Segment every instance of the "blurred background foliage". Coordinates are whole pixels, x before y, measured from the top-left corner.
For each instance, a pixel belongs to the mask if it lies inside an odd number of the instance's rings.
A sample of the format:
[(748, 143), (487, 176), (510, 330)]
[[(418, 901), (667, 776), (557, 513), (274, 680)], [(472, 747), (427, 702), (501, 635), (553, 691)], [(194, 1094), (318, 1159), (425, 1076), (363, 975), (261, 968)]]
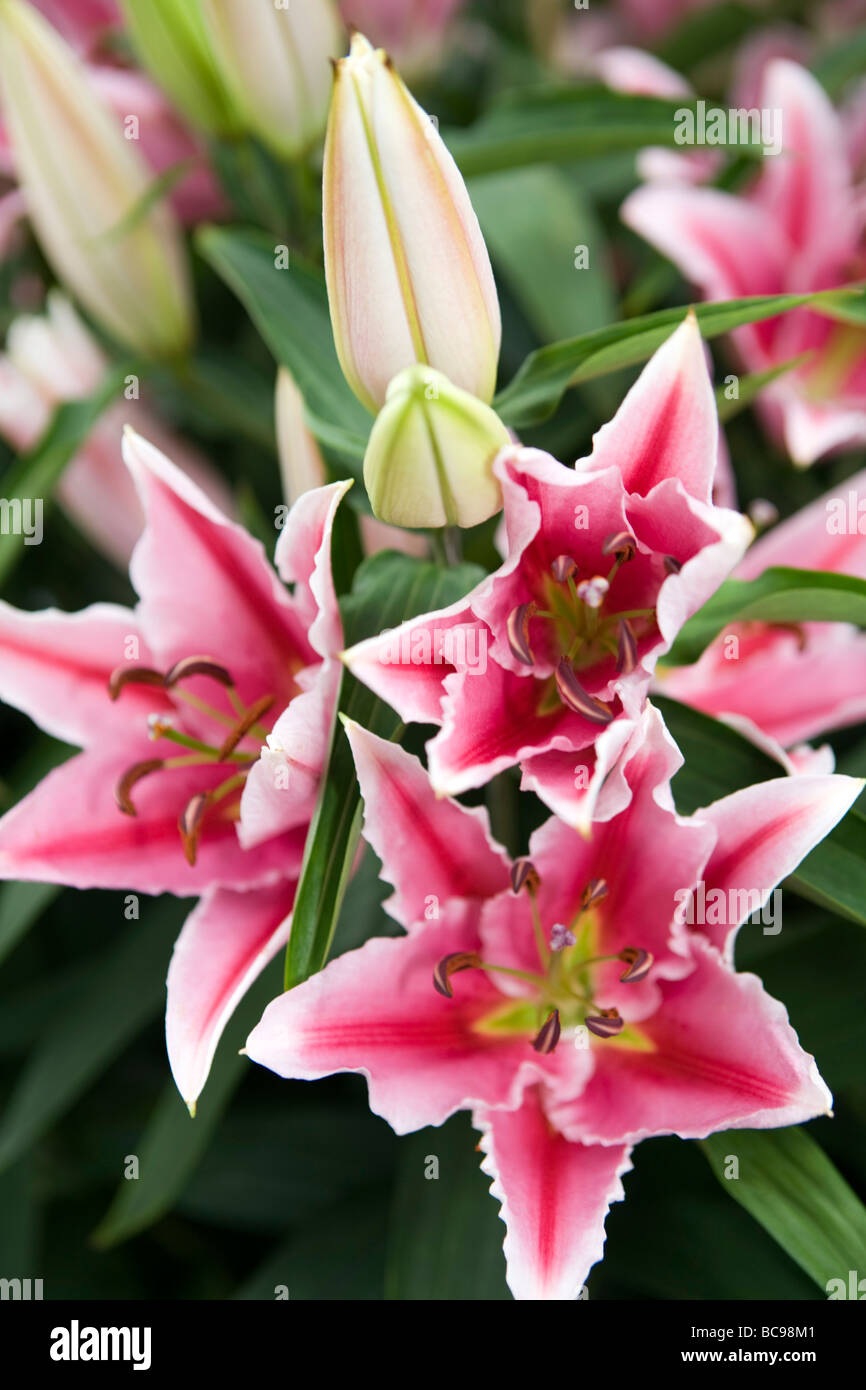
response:
[[(168, 1076), (163, 1035), (164, 979), (171, 946), (190, 903), (140, 897), (136, 920), (124, 895), (5, 883), (0, 888), (0, 1275), (43, 1278), (46, 1298), (271, 1299), (282, 1284), (294, 1299), (506, 1299), (501, 1225), (466, 1116), (401, 1139), (368, 1110), (364, 1081), (346, 1075), (312, 1085), (282, 1081), (237, 1055), (248, 1029), (281, 986), (278, 960), (247, 997), (224, 1037), (196, 1121), (191, 1121)], [(533, 348), (640, 312), (688, 302), (688, 289), (663, 260), (620, 226), (617, 208), (636, 180), (633, 151), (507, 170), (470, 178), (470, 191), (494, 260), (505, 326), (500, 382), (506, 383)], [(821, 1298), (824, 1291), (723, 1188), (714, 1155), (738, 1152), (736, 1134), (708, 1151), (672, 1138), (640, 1144), (622, 1203), (608, 1216), (606, 1258), (589, 1277), (590, 1298)], [(805, 1049), (814, 1052), (836, 1100), (836, 1117), (808, 1127), (854, 1191), (866, 1192), (865, 943), (864, 930), (786, 892), (781, 935), (743, 928), (737, 964), (760, 972), (770, 992), (785, 1001)], [(281, 502), (273, 429), (273, 358), (238, 301), (200, 255), (195, 260), (197, 297), (207, 349), (189, 380), (149, 371), (145, 386), (165, 418), (201, 445), (234, 486), (243, 520), (273, 548), (273, 509)], [(446, 129), (470, 125), (498, 94), (552, 79), (526, 37), (527, 7), (515, 0), (478, 0), (470, 10), (478, 43), (461, 46), (416, 94)], [(133, 603), (129, 581), (93, 550), (57, 508), (47, 515), (44, 542), (10, 565), (1, 596), (26, 610), (56, 605), (69, 611), (99, 599)], [(690, 17), (656, 47), (707, 98), (723, 96), (736, 44), (752, 27), (778, 17), (810, 25), (806, 5), (723, 5)], [(747, 408), (726, 429), (742, 506), (767, 497), (787, 516), (863, 464), (850, 454), (801, 473), (771, 447)], [(629, 369), (570, 391), (552, 420), (523, 434), (567, 461), (588, 451), (591, 434), (612, 412), (636, 371)], [(9, 808), (70, 751), (3, 707), (0, 811)], [(337, 952), (396, 929), (379, 905), (387, 892), (369, 848), (346, 896), (335, 943)], [(506, 774), (488, 794), (495, 826), (519, 850), (541, 811)], [(33, 241), (0, 269), (0, 329), (20, 310), (9, 293), (15, 281), (51, 282)], [(821, 49), (817, 69), (835, 94), (864, 65), (862, 40)], [(866, 738), (860, 729), (833, 736), (841, 770), (866, 775)], [(466, 545), (468, 558), (490, 560), (490, 527)], [(733, 368), (722, 338), (713, 344), (717, 381)], [(592, 250), (589, 270), (574, 270), (574, 247), (584, 242)], [(291, 197), (274, 218), (293, 241)], [(533, 23), (549, 22), (547, 3), (531, 8)], [(133, 1155), (141, 1162), (138, 1180), (123, 1177)], [(438, 1181), (424, 1177), (432, 1156), (439, 1160)]]

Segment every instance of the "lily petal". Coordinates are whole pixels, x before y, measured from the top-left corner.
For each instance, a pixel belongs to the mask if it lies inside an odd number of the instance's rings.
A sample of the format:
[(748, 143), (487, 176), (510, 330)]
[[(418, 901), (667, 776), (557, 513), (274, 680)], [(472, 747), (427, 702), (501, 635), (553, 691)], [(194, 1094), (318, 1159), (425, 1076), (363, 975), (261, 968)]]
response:
[(331, 570), (331, 545), (333, 525), (339, 503), (353, 483), (351, 479), (304, 492), (291, 508), (276, 546), (275, 563), (282, 580), (297, 585), (294, 596), (298, 613), (308, 628), (308, 640), (316, 652), (323, 657), (336, 654), (342, 646), (342, 625)]
[(282, 882), (270, 887), (241, 892), (219, 889), (205, 895), (187, 919), (175, 944), (167, 977), (166, 1039), (170, 1067), (180, 1094), (193, 1113), (197, 1099), (206, 1082), (219, 1039), (238, 1002), (271, 959), (288, 941), (295, 888), (294, 882)]
[(74, 615), (51, 609), (36, 613), (26, 613), (0, 601), (0, 699), (28, 714), (45, 731), (69, 743), (84, 746), (142, 727), (149, 712), (170, 709), (171, 702), (159, 688), (130, 685), (117, 702), (109, 699), (108, 684), (112, 671), (132, 658), (134, 664), (149, 665), (153, 661), (134, 612), (114, 604), (96, 604)]
[(154, 745), (143, 739), (95, 749), (74, 757), (45, 777), (34, 790), (0, 820), (0, 878), (59, 883), (72, 887), (128, 889), (148, 893), (172, 892), (181, 896), (194, 895), (211, 886), (245, 887), (265, 884), (299, 871), (303, 850), (303, 830), (273, 839), (254, 855), (244, 853), (238, 841), (234, 820), (227, 816), (209, 816), (194, 867), (185, 861), (177, 819), (192, 796), (215, 786), (226, 777), (224, 768), (202, 766), (159, 771), (137, 783), (134, 794), (136, 816), (123, 815), (115, 802), (114, 787), (133, 763), (154, 757)]
[(509, 858), (491, 836), (486, 808), (466, 808), (453, 801), (437, 797), (422, 764), (403, 749), (347, 720), (346, 730), (352, 750), (365, 805), (364, 835), (383, 863), (382, 875), (397, 891), (383, 906), (406, 929), (424, 919), (431, 896), (440, 904), (451, 898), (486, 898), (505, 889), (509, 881)]
[(480, 1147), (486, 1156), (481, 1169), (492, 1178), (491, 1193), (501, 1204), (501, 1214), (507, 1228), (504, 1245), (507, 1267), (507, 1281), (516, 1300), (575, 1300), (591, 1267), (603, 1257), (604, 1221), (611, 1204), (625, 1198), (621, 1177), (631, 1169), (630, 1149), (623, 1145), (587, 1145), (565, 1139), (547, 1120), (537, 1087), (527, 1091), (518, 1110), (478, 1110), (472, 1122), (483, 1132)]
[(249, 705), (267, 693), (275, 696), (276, 707), (285, 706), (296, 691), (293, 672), (317, 660), (293, 601), (270, 568), (260, 543), (227, 517), (155, 447), (129, 430), (123, 444), (124, 457), (136, 481), (147, 518), (146, 529), (133, 554), (129, 573), (140, 596), (139, 614), (149, 642), (164, 666), (199, 652), (222, 661), (234, 676), (240, 697)]
[(820, 776), (802, 775), (777, 778), (740, 790), (695, 813), (693, 820), (714, 825), (718, 838), (704, 873), (707, 894), (716, 889), (726, 894), (726, 903), (736, 902), (737, 908), (729, 922), (703, 928), (707, 937), (731, 958), (736, 931), (749, 915), (766, 904), (774, 887), (797, 867), (801, 860), (830, 832), (862, 792), (864, 783), (861, 779), (838, 775)]
[(695, 1139), (728, 1128), (765, 1128), (796, 1124), (831, 1111), (832, 1097), (818, 1074), (814, 1059), (802, 1050), (782, 1004), (767, 993), (757, 975), (733, 972), (710, 944), (695, 936), (691, 941), (695, 970), (682, 980), (661, 982), (662, 1002), (657, 1014), (641, 1023), (642, 1048), (611, 1040), (593, 1046), (595, 1069), (581, 1096), (551, 1108), (552, 1121), (569, 1137), (588, 1143), (616, 1144), (668, 1133)]
[(646, 496), (657, 483), (669, 478), (679, 478), (688, 493), (701, 501), (710, 502), (718, 448), (718, 416), (704, 352), (703, 342), (695, 315), (691, 313), (649, 361), (612, 420), (593, 436), (592, 468), (616, 467), (620, 470), (626, 490)]
[[(332, 960), (324, 970), (272, 1001), (246, 1043), (250, 1058), (287, 1078), (312, 1080), (341, 1071), (361, 1072), (368, 1080), (370, 1108), (401, 1134), (429, 1125), (438, 1125), (458, 1110), (480, 1105), (512, 1108), (518, 1104), (525, 1086), (557, 1071), (564, 1065), (559, 1053), (544, 1057), (533, 1052), (525, 1037), (494, 1037), (476, 1030), (479, 1020), (502, 1002), (502, 996), (481, 969), (461, 972), (452, 999), (445, 998), (433, 987), (433, 972), (446, 955), (476, 949), (475, 906), (451, 901), (440, 920), (428, 922), (406, 937), (370, 939), (363, 947)], [(569, 1049), (574, 1069), (587, 1065), (588, 1054)]]

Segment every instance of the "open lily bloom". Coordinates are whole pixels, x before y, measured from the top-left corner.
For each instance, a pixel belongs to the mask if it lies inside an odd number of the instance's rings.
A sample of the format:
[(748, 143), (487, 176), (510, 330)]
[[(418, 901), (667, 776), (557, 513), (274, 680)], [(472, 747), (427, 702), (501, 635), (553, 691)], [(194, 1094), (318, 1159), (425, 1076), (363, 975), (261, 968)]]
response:
[[(767, 735), (785, 747), (866, 718), (866, 635), (848, 624), (806, 623), (792, 626), (751, 623), (727, 627), (693, 666), (659, 670), (659, 689), (716, 717), (728, 718), (753, 736)], [(787, 566), (847, 574), (866, 580), (866, 523), (860, 510), (866, 511), (866, 472), (861, 472), (758, 539), (734, 573), (737, 579), (754, 579), (770, 567)]]
[(168, 980), (167, 1036), (170, 1061), (179, 1090), (191, 1107), (203, 1086), (221, 1030), (247, 986), (287, 938), (294, 891), (330, 727), (339, 666), (330, 656), (340, 645), (341, 625), (330, 573), (330, 534), (335, 510), (348, 483), (320, 488), (298, 499), (279, 538), (276, 561), (281, 577), (296, 586), (291, 595), (269, 567), (260, 544), (227, 518), (165, 457), (139, 437), (128, 432), (123, 449), (146, 515), (146, 528), (131, 561), (131, 577), (140, 599), (135, 610), (100, 603), (73, 615), (52, 610), (31, 614), (0, 604), (0, 695), (51, 734), (85, 749), (46, 777), (33, 792), (0, 820), (0, 878), (201, 897), (176, 944)]
[(576, 815), (586, 783), (575, 775), (576, 754), (592, 746), (604, 728), (637, 714), (655, 663), (684, 623), (721, 583), (746, 546), (752, 529), (740, 514), (714, 506), (710, 499), (717, 459), (718, 429), (715, 404), (696, 321), (689, 317), (652, 358), (613, 419), (595, 435), (593, 453), (570, 469), (538, 450), (506, 448), (494, 466), (503, 488), (507, 554), (504, 564), (460, 602), (361, 643), (343, 656), (350, 669), (408, 720), (443, 726), (428, 748), (431, 776), (437, 791), (453, 795), (485, 783), (500, 770), (518, 763), (536, 775), (536, 791), (559, 811), (570, 774)]
[[(633, 1143), (656, 1134), (704, 1137), (720, 1129), (793, 1124), (827, 1112), (832, 1099), (779, 1004), (753, 975), (735, 973), (730, 956), (736, 928), (844, 814), (863, 784), (840, 776), (782, 778), (729, 796), (688, 819), (675, 814), (668, 781), (682, 761), (656, 710), (647, 705), (622, 762), (632, 796), (625, 810), (583, 839), (554, 817), (532, 837), (529, 858), (511, 863), (490, 835), (485, 812), (437, 798), (419, 761), (354, 724), (347, 726), (366, 807), (365, 831), (395, 892), (385, 907), (407, 930), (403, 937), (374, 939), (272, 1002), (246, 1044), (249, 1057), (288, 1078), (315, 1079), (339, 1071), (360, 1072), (368, 1081), (371, 1108), (401, 1133), (442, 1122), (457, 1110), (472, 1110), (507, 1230), (505, 1244), (510, 1290), (523, 1299), (573, 1299), (602, 1251), (606, 1209), (620, 1197)], [(689, 930), (687, 907), (700, 883), (730, 904), (719, 924)]]
[[(863, 211), (849, 157), (844, 126), (817, 80), (795, 63), (780, 58), (765, 68), (760, 107), (781, 117), (782, 152), (764, 157), (759, 174), (741, 195), (715, 189), (655, 184), (636, 190), (623, 204), (622, 219), (675, 263), (687, 278), (699, 286), (707, 299), (823, 290), (862, 278), (864, 267)], [(765, 389), (758, 400), (769, 428), (781, 439), (795, 463), (805, 466), (832, 450), (866, 441), (866, 331), (802, 308), (789, 315), (736, 329), (733, 337), (746, 369), (759, 372), (809, 353), (808, 359)]]

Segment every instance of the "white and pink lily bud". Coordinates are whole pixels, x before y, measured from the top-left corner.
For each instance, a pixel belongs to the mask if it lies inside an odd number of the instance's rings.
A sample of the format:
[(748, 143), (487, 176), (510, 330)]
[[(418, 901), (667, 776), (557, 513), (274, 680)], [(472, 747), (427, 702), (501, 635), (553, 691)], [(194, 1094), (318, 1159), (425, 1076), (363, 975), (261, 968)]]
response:
[(306, 0), (301, 4), (276, 5), (273, 0), (201, 0), (209, 37), (219, 70), (242, 124), (282, 157), (295, 159), (317, 142), (325, 130), (331, 84), (331, 62), (341, 49), (342, 29), (333, 0)]
[(184, 253), (174, 216), (164, 204), (146, 204), (153, 176), (95, 92), (79, 59), (39, 14), (21, 0), (1, 0), (0, 5), (0, 74), (4, 111), (14, 154), (15, 166), (37, 237), (55, 272), (111, 336), (148, 357), (176, 357), (188, 349), (193, 330), (192, 306)]
[(299, 496), (313, 488), (324, 485), (327, 481), (325, 465), (316, 440), (307, 426), (304, 416), (304, 399), (289, 369), (279, 367), (275, 392), (275, 421), (280, 469), (284, 498), (290, 507)]
[[(78, 528), (99, 551), (121, 566), (126, 565), (145, 521), (132, 478), (122, 461), (120, 449), (124, 425), (130, 422), (172, 453), (181, 467), (222, 510), (233, 511), (231, 492), (220, 476), (192, 446), (182, 442), (157, 421), (144, 401), (121, 399), (107, 408), (63, 473), (56, 487), (56, 498)], [(54, 411), (65, 402), (87, 398), (97, 390), (110, 363), (70, 302), (56, 290), (49, 296), (45, 315), (20, 315), (10, 324), (4, 354), (0, 354), (0, 434), (18, 453), (32, 449), (49, 426)]]
[[(327, 472), (318, 444), (306, 423), (303, 397), (291, 373), (284, 367), (279, 368), (275, 396), (275, 418), (279, 460), (285, 500), (291, 506), (304, 493), (327, 483)], [(363, 551), (368, 556), (385, 549), (398, 550), (404, 553), (421, 557), (427, 555), (428, 547), (426, 538), (387, 524), (370, 515), (360, 515), (358, 519)]]
[(384, 405), (390, 381), (406, 368), (418, 364), (444, 372), (454, 385), (488, 403), (494, 393), (501, 334), (500, 312), (489, 257), (462, 177), (430, 118), (414, 100), (396, 73), (386, 52), (355, 33), (349, 56), (337, 63), (328, 127), (324, 171), (324, 234), (327, 283), (336, 348), (344, 374), (356, 395), (374, 413)]
[(228, 135), (240, 133), (240, 123), (218, 67), (199, 0), (120, 0), (124, 20), (138, 59), (171, 99), (176, 108), (196, 127), (213, 135)]
[(389, 385), (386, 402), (372, 429), (364, 462), (364, 480), (375, 516), (389, 523), (410, 528), (454, 526), (471, 527), (494, 515), (502, 506), (501, 486), (492, 469), (495, 458), (511, 441), (507, 429), (491, 408), (428, 367), (414, 366), (399, 374)]
[(347, 24), (366, 34), (392, 54), (402, 70), (413, 75), (425, 72), (440, 60), (448, 33), (456, 14), (465, 5), (465, 0), (342, 0), (341, 11)]

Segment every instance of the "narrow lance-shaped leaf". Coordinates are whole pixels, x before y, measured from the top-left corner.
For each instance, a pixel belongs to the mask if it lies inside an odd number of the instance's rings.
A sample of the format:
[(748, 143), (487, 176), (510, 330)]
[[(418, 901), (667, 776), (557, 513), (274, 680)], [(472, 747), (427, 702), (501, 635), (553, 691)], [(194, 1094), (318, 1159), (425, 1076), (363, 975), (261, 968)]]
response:
[[(508, 425), (517, 427), (538, 423), (553, 414), (568, 387), (647, 360), (688, 314), (687, 306), (660, 310), (541, 348), (528, 356), (509, 385), (496, 396), (494, 406)], [(828, 292), (749, 297), (694, 306), (703, 336), (708, 339), (724, 334), (740, 326), (773, 317), (805, 304), (838, 305), (857, 300), (857, 291), (843, 290)]]
[(787, 624), (821, 621), (844, 622), (866, 628), (866, 581), (850, 575), (773, 566), (753, 580), (727, 580), (706, 604), (684, 625), (665, 660), (668, 665), (686, 664), (696, 660), (713, 639), (731, 623), (757, 622)]
[(342, 374), (334, 346), (324, 279), (261, 232), (207, 227), (200, 230), (196, 239), (199, 250), (242, 302), (277, 361), (289, 369), (305, 399), (308, 426), (321, 443), (346, 463), (356, 464), (363, 459), (372, 418), (352, 393)]
[(278, 966), (273, 962), (246, 994), (222, 1038), (203, 1094), (198, 1103), (194, 1124), (173, 1082), (167, 1084), (134, 1146), (139, 1165), (136, 1180), (123, 1179), (108, 1210), (91, 1237), (94, 1244), (103, 1249), (114, 1246), (153, 1224), (174, 1205), (218, 1130), (219, 1123), (249, 1065), (238, 1048), (278, 987)]
[[(772, 1131), (732, 1131), (711, 1136), (700, 1145), (722, 1187), (758, 1221), (788, 1254), (828, 1293), (833, 1293), (831, 1281), (841, 1278), (848, 1298), (849, 1271), (860, 1269), (866, 1241), (866, 1209), (821, 1148), (804, 1130), (795, 1127)], [(737, 1175), (732, 1175), (731, 1160), (737, 1159)]]

